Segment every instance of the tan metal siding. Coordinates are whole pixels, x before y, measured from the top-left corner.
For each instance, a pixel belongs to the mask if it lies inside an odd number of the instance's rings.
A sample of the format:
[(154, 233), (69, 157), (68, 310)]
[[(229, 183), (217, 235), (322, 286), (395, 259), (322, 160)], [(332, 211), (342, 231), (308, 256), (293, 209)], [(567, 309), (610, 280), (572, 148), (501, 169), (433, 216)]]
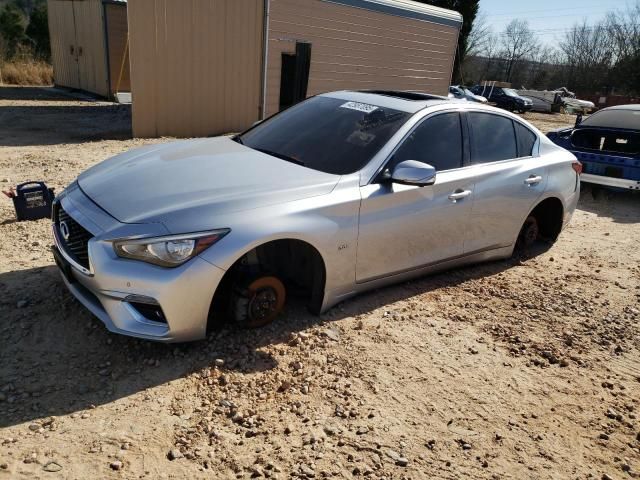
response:
[(48, 20), (50, 36), (52, 62), (54, 73), (54, 84), (74, 88), (80, 88), (78, 65), (75, 53), (76, 43), (73, 10), (73, 4), (71, 0), (48, 0)]
[(129, 57), (127, 43), (128, 28), (127, 23), (127, 9), (126, 4), (106, 4), (105, 8), (107, 39), (109, 66), (109, 75), (112, 95), (118, 92), (130, 92), (130, 80)]
[(312, 43), (308, 96), (328, 91), (346, 89), (388, 89), (419, 90), (446, 96), (451, 79), (452, 65), (458, 37), (458, 28), (444, 25), (336, 4), (321, 0), (271, 0), (269, 27), (266, 115), (276, 113), (279, 108), (281, 65), (282, 53), (294, 53), (296, 40)]
[(261, 99), (262, 49), (264, 5), (261, 0), (131, 0), (128, 4), (128, 15), (130, 43), (133, 132), (138, 137), (170, 135), (182, 137), (191, 136), (204, 136), (242, 130), (258, 119)]
[(108, 81), (106, 63), (107, 62), (104, 36), (103, 13), (101, 0), (48, 0), (48, 13), (55, 84), (63, 86), (82, 89), (104, 96), (108, 95)]
[(104, 24), (102, 0), (73, 0), (77, 44), (79, 49), (80, 84), (82, 89), (104, 96), (109, 95)]

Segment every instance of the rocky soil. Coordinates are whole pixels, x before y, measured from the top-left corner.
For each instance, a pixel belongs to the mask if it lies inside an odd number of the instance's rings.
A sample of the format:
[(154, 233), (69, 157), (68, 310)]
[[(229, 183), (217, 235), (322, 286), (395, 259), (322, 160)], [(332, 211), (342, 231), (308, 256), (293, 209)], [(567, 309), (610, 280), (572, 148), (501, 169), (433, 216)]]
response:
[[(594, 200), (586, 189), (571, 224), (552, 248), (533, 251), (524, 257), (457, 270), (362, 295), (316, 318), (294, 303), (280, 322), (259, 331), (241, 331), (225, 328), (204, 341), (185, 345), (160, 345), (110, 334), (67, 293), (51, 259), (48, 220), (15, 223), (11, 201), (0, 201), (0, 479), (187, 478), (558, 479), (640, 479), (640, 227), (640, 196), (612, 193)], [(157, 140), (131, 140), (129, 107), (67, 98), (45, 89), (1, 89), (0, 94), (0, 183), (1, 189), (26, 180), (44, 179), (59, 191), (84, 169), (116, 153)], [(544, 131), (572, 123), (573, 116), (526, 114)]]

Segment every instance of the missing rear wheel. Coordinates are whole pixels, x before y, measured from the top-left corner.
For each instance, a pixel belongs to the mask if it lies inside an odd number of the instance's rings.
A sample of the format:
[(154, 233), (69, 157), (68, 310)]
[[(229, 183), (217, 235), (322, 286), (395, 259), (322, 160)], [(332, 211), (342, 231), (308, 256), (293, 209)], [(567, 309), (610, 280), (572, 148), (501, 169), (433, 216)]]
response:
[(540, 235), (540, 231), (537, 219), (533, 216), (529, 216), (525, 221), (519, 235), (518, 240), (518, 244), (521, 248), (524, 247), (530, 247), (538, 240)]

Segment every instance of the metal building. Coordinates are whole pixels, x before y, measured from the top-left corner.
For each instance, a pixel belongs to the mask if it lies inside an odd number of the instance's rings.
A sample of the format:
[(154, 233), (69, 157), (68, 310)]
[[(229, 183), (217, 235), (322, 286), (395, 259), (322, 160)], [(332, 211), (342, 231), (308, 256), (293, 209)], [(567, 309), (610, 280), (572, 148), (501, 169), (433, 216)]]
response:
[(447, 95), (462, 16), (455, 12), (406, 0), (131, 0), (128, 5), (129, 13), (133, 125), (134, 136), (206, 136), (242, 130), (261, 118), (271, 115), (309, 96), (328, 91), (344, 89), (391, 89), (416, 90)]
[(128, 52), (128, 44), (127, 5), (126, 0), (48, 0), (48, 16), (54, 77), (54, 83), (59, 86), (80, 89), (106, 97), (113, 97), (117, 91), (123, 92), (130, 91), (130, 82)]

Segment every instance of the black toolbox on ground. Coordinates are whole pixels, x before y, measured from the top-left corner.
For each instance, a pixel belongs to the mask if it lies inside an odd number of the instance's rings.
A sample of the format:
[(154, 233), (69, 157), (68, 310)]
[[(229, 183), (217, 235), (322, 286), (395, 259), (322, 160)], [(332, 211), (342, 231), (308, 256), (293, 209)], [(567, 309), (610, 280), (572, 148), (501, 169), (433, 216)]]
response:
[(46, 186), (44, 182), (27, 182), (17, 186), (15, 191), (12, 196), (17, 218), (18, 221), (27, 220), (34, 220), (51, 217), (52, 204), (55, 197), (54, 190)]

